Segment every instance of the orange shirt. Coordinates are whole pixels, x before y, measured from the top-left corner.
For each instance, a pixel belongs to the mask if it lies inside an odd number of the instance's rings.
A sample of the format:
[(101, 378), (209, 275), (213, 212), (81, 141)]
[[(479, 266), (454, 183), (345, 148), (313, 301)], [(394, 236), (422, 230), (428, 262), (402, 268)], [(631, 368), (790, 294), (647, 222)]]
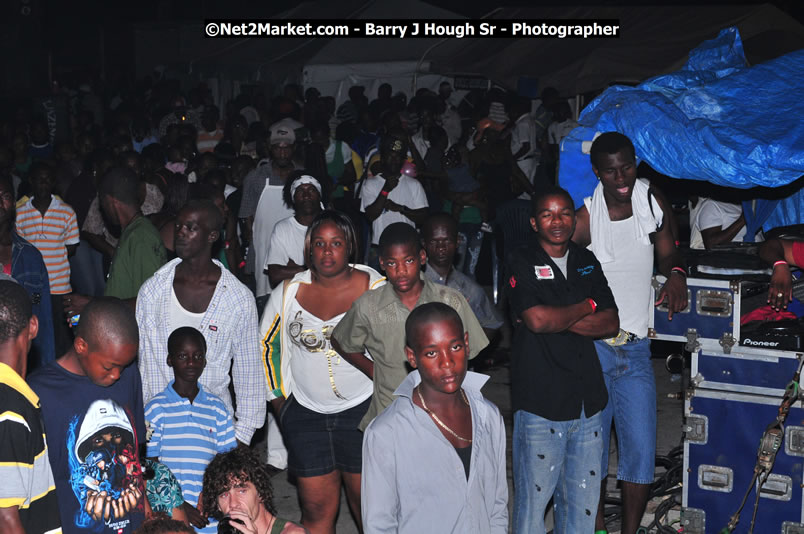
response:
[(72, 291), (70, 283), (70, 267), (66, 245), (79, 244), (79, 233), (75, 212), (71, 207), (56, 196), (51, 196), (51, 202), (44, 216), (34, 207), (31, 198), (17, 209), (16, 226), (17, 233), (35, 246), (42, 254), (48, 274), (52, 294), (65, 294)]

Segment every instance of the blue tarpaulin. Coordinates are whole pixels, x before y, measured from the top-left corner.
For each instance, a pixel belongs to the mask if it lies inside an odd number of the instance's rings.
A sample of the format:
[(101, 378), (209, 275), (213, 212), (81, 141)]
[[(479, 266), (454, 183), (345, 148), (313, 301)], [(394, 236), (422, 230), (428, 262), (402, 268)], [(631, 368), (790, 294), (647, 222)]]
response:
[[(597, 183), (589, 159), (589, 145), (599, 132), (620, 131), (634, 142), (637, 156), (668, 177), (706, 181), (723, 186), (746, 189), (758, 186), (777, 187), (791, 183), (804, 175), (804, 49), (796, 51), (752, 67), (747, 66), (739, 33), (736, 28), (726, 28), (714, 39), (704, 43), (690, 53), (689, 60), (681, 70), (650, 79), (635, 87), (611, 86), (584, 109), (579, 119), (579, 125), (561, 143), (559, 177), (561, 185), (569, 191), (578, 207), (592, 192)], [(745, 214), (749, 223), (748, 234), (767, 221), (766, 227), (803, 223), (804, 195), (798, 193), (781, 201), (756, 201), (756, 212)]]

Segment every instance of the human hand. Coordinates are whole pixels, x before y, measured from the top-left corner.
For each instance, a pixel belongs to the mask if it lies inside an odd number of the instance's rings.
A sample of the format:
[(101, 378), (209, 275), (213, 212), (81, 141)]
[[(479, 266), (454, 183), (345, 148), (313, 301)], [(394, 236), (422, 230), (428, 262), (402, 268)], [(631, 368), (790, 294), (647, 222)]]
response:
[(401, 174), (392, 177), (386, 178), (384, 183), (383, 190), (389, 193), (398, 186)]
[(69, 321), (69, 318), (77, 314), (80, 314), (85, 306), (90, 302), (91, 297), (75, 293), (70, 293), (63, 296), (62, 300), (65, 319)]
[[(202, 528), (206, 527), (210, 523), (207, 519), (200, 511), (200, 510), (193, 506), (185, 500), (182, 505), (182, 509), (186, 515), (187, 519), (192, 526), (198, 528)], [(199, 503), (201, 502), (199, 498)]]
[(672, 320), (672, 315), (685, 309), (687, 305), (687, 289), (686, 278), (680, 274), (671, 274), (662, 288), (659, 293), (654, 306), (659, 306), (662, 302), (667, 301), (668, 311), (668, 320)]
[(401, 205), (394, 202), (390, 200), (386, 200), (384, 207), (386, 210), (396, 212), (400, 212), (400, 213), (404, 210), (404, 206)]
[(245, 534), (257, 534), (257, 528), (252, 519), (247, 512), (236, 509), (229, 510), (228, 516), (230, 525), (235, 529)]
[(143, 495), (134, 484), (130, 484), (128, 488), (123, 491), (118, 499), (113, 499), (104, 491), (98, 492), (93, 490), (89, 490), (87, 496), (87, 500), (84, 510), (96, 521), (107, 521), (113, 518), (118, 519), (123, 517), (136, 507), (139, 500)]
[(789, 266), (783, 263), (780, 263), (774, 267), (769, 288), (767, 302), (772, 308), (778, 311), (787, 307), (787, 305), (792, 299), (792, 277)]
[(281, 424), (280, 421), (283, 407), (286, 401), (285, 397), (280, 396), (269, 401), (277, 424)]

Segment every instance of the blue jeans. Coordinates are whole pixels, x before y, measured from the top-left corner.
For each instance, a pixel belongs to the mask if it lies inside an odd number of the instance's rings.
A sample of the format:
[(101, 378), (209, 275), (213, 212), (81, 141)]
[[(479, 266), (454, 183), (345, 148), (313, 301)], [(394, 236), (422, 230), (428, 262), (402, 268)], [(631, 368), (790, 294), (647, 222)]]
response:
[(576, 534), (593, 532), (600, 491), (601, 474), (599, 460), (603, 444), (600, 412), (586, 419), (583, 409), (579, 419), (566, 421), (552, 421), (519, 409), (514, 415), (513, 452), (513, 465), (515, 496), (513, 516), (513, 534), (545, 534), (544, 515), (550, 499), (554, 497), (555, 534)]
[(608, 472), (609, 445), (612, 417), (616, 428), (618, 448), (618, 480), (641, 484), (651, 484), (654, 479), (656, 440), (656, 386), (651, 362), (650, 343), (646, 337), (627, 344), (615, 347), (599, 340), (595, 342), (609, 397), (608, 404), (604, 410), (602, 423), (604, 431), (601, 470), (605, 477)]

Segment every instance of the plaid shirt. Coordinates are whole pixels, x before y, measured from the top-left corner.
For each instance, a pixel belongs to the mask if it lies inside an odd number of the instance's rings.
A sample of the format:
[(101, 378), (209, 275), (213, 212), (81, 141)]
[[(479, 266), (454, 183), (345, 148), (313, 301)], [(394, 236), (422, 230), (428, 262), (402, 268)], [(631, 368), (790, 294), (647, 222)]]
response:
[[(263, 426), (266, 416), (267, 386), (259, 349), (257, 315), (255, 301), (251, 292), (217, 261), (212, 260), (221, 270), (221, 275), (210, 303), (197, 329), (204, 335), (207, 345), (207, 365), (199, 380), (206, 390), (221, 399), (235, 419), (235, 432), (237, 440), (249, 444), (255, 430)], [(181, 260), (177, 258), (166, 264), (141, 286), (137, 299), (136, 316), (140, 331), (139, 366), (142, 379), (144, 404), (163, 391), (174, 377), (172, 369), (166, 365), (167, 339), (173, 329), (170, 324), (171, 292), (176, 267)], [(233, 410), (229, 387), (229, 370), (231, 366), (238, 411)]]

